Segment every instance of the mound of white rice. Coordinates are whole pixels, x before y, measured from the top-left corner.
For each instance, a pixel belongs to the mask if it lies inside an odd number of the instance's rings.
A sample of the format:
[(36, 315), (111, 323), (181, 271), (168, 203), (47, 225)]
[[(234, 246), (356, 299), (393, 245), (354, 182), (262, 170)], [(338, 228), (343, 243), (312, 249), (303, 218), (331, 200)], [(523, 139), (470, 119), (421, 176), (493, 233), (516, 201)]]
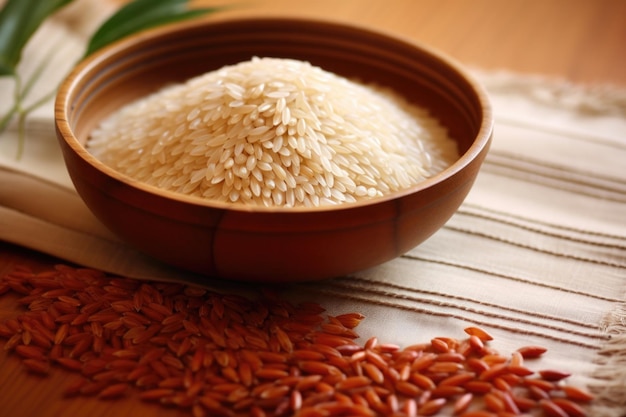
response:
[(458, 158), (455, 142), (448, 138), (446, 132), (425, 110), (409, 104), (393, 92), (359, 84), (302, 61), (272, 58), (255, 58), (250, 60), (201, 75), (181, 84), (169, 87), (120, 109), (94, 131), (87, 145), (88, 150), (97, 158), (114, 169), (142, 182), (181, 193), (220, 201), (269, 206), (316, 206), (349, 202), (379, 196), (409, 187), (444, 169)]

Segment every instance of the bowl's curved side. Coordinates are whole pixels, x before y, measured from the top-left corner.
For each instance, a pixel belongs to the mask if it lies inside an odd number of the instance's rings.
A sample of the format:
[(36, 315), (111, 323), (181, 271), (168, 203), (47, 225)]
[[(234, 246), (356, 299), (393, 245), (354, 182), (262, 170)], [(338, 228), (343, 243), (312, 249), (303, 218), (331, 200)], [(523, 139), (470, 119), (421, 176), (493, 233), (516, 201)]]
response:
[[(463, 183), (457, 184), (456, 188), (448, 193), (432, 198), (423, 198), (411, 195), (397, 200), (389, 200), (380, 204), (346, 211), (344, 216), (323, 216), (314, 212), (301, 215), (286, 227), (286, 216), (277, 216), (274, 222), (266, 216), (248, 216), (228, 211), (222, 219), (221, 227), (216, 231), (214, 244), (215, 264), (218, 276), (225, 278), (252, 281), (306, 281), (341, 276), (375, 266), (402, 255), (427, 239), (444, 225), (460, 205), (471, 188), (474, 178), (468, 176)], [(248, 222), (258, 226), (260, 220), (265, 226), (277, 224), (276, 229), (271, 231), (239, 228), (227, 225)], [(311, 227), (307, 229), (300, 224), (317, 225), (322, 224), (326, 227)]]
[[(433, 52), (405, 41), (359, 28), (327, 22), (269, 18), (180, 25), (144, 33), (113, 45), (81, 64), (61, 86), (56, 103), (57, 132), (68, 170), (81, 197), (100, 220), (126, 241), (149, 254), (168, 263), (200, 273), (233, 279), (287, 281), (321, 279), (350, 273), (379, 264), (400, 255), (423, 241), (441, 227), (457, 209), (469, 191), (487, 150), (491, 135), (491, 116), (486, 95), (456, 64)], [(140, 184), (107, 168), (83, 148), (91, 131), (103, 118), (124, 104), (152, 92), (167, 83), (178, 82), (208, 71), (249, 59), (254, 56), (271, 56), (304, 60), (338, 74), (391, 87), (415, 103), (429, 108), (448, 128), (459, 145), (462, 157), (448, 170), (402, 193), (365, 204), (348, 205), (327, 210), (258, 210), (248, 207), (231, 207), (190, 199)]]

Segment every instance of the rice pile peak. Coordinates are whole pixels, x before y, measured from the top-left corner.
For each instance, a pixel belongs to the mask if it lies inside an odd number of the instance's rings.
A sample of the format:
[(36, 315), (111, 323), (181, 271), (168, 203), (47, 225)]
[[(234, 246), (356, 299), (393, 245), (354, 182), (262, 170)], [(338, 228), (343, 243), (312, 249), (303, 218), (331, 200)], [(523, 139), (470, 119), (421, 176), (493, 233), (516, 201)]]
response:
[(94, 156), (117, 171), (145, 183), (168, 190), (218, 201), (266, 206), (318, 206), (345, 203), (376, 197), (407, 188), (443, 170), (457, 158), (456, 145), (442, 126), (423, 109), (410, 104), (391, 90), (357, 83), (302, 61), (290, 59), (256, 58), (209, 72), (182, 83), (170, 86), (128, 105), (112, 115), (93, 132), (86, 146)]

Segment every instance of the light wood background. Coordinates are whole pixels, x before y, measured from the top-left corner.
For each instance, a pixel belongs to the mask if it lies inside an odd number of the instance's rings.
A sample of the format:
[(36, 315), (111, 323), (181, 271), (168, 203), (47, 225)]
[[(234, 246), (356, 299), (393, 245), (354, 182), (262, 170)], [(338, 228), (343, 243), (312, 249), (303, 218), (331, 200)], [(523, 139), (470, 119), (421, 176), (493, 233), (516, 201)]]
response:
[[(236, 4), (236, 8), (214, 15), (215, 19), (237, 16), (269, 15), (280, 16), (290, 15), (332, 19), (367, 26), (430, 45), (467, 65), (485, 69), (504, 69), (517, 72), (550, 76), (585, 84), (614, 84), (626, 88), (626, 1), (622, 0), (315, 0), (217, 1), (199, 0), (194, 4)], [(48, 416), (94, 417), (105, 416), (171, 416), (186, 415), (175, 410), (143, 404), (131, 397), (113, 402), (89, 398), (64, 399), (61, 394), (72, 375), (58, 370), (45, 379), (25, 373), (17, 358), (0, 349), (0, 415), (13, 417)], [(0, 242), (0, 273), (9, 269), (16, 263), (44, 266), (52, 264), (55, 260), (10, 244)], [(5, 296), (0, 299), (0, 320), (18, 313), (17, 297)]]
[(519, 72), (550, 75), (581, 83), (605, 83), (626, 84), (626, 1), (620, 0), (276, 0), (246, 1), (196, 0), (196, 4), (234, 4), (235, 8), (218, 16), (248, 15), (292, 15), (325, 18), (352, 22), (410, 38), (437, 48), (465, 64), (486, 69), (507, 69)]

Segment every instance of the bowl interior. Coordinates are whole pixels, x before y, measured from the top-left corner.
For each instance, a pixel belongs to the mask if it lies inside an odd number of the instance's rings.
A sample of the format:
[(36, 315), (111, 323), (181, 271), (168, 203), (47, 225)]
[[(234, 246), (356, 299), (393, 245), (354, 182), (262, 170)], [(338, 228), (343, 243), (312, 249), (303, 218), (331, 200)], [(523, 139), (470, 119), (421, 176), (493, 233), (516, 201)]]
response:
[[(384, 262), (415, 246), (440, 228), (458, 207), (468, 191), (487, 150), (491, 134), (491, 114), (485, 93), (452, 61), (426, 48), (389, 36), (349, 25), (300, 19), (267, 18), (188, 23), (145, 32), (107, 48), (79, 65), (61, 87), (56, 104), (57, 131), (69, 171), (80, 195), (103, 222), (124, 238), (152, 255), (196, 272), (247, 279), (264, 279), (270, 274), (287, 279), (297, 273), (301, 279), (328, 278)], [(115, 110), (170, 83), (181, 82), (199, 74), (250, 59), (255, 56), (299, 59), (340, 75), (392, 88), (414, 103), (426, 107), (448, 128), (450, 136), (457, 141), (461, 157), (452, 167), (411, 189), (366, 203), (310, 210), (266, 209), (223, 205), (175, 194), (140, 184), (109, 169), (89, 154), (83, 147), (94, 127)], [(252, 243), (269, 248), (249, 260), (258, 266), (246, 268), (230, 251), (239, 251)], [(271, 256), (272, 245), (283, 250), (281, 257)], [(163, 233), (169, 235), (175, 247), (164, 243)], [(307, 247), (313, 248), (314, 259), (304, 254)], [(326, 252), (320, 250), (319, 244), (329, 247)]]
[(451, 66), (449, 60), (429, 50), (418, 48), (413, 44), (354, 27), (316, 21), (276, 19), (248, 20), (184, 25), (176, 30), (167, 29), (152, 31), (112, 47), (83, 67), (83, 77), (76, 77), (71, 99), (74, 104), (68, 115), (68, 121), (75, 136), (81, 144), (85, 143), (95, 125), (120, 106), (154, 91), (165, 85), (182, 81), (205, 72), (260, 56), (290, 58), (308, 61), (327, 70), (347, 77), (391, 87), (416, 104), (426, 107), (449, 129), (450, 134), (459, 144), (459, 152), (466, 153), (474, 142), (484, 118), (484, 98), (477, 93), (477, 87), (458, 66)]

